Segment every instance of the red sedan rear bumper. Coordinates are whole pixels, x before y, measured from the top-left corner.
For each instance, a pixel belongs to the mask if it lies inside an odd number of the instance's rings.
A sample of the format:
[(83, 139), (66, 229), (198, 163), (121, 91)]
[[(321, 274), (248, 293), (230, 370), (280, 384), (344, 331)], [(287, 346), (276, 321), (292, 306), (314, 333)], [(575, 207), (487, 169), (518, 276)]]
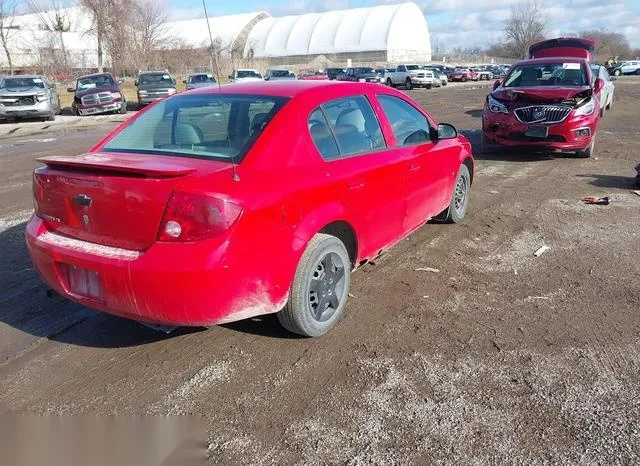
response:
[[(34, 264), (44, 281), (59, 294), (91, 308), (134, 320), (167, 325), (198, 326), (214, 325), (279, 311), (285, 305), (289, 285), (284, 286), (282, 276), (267, 269), (263, 261), (273, 259), (257, 257), (253, 264), (224, 240), (214, 247), (209, 243), (155, 243), (145, 251), (134, 251), (98, 245), (62, 236), (48, 230), (44, 222), (34, 215), (26, 228), (27, 248)], [(78, 285), (77, 274), (72, 279), (71, 270), (83, 272), (85, 281), (93, 281), (92, 285)], [(292, 273), (283, 266), (284, 276)], [(305, 246), (301, 241), (300, 250)]]
[[(525, 133), (530, 125), (521, 122), (511, 113), (494, 113), (485, 105), (482, 117), (482, 128), (484, 137), (491, 142), (509, 147), (524, 147), (558, 151), (579, 151), (588, 148), (596, 131), (600, 116), (596, 110), (590, 115), (576, 117), (571, 113), (567, 119), (560, 123), (547, 125), (549, 135), (545, 138), (535, 138), (526, 136)], [(588, 129), (588, 134), (582, 134), (578, 131)]]

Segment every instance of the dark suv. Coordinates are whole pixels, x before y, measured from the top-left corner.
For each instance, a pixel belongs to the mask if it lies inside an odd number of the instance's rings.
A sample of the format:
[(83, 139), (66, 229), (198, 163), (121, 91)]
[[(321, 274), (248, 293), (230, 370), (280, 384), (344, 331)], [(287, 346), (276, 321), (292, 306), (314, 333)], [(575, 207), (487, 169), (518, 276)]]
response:
[(167, 70), (163, 71), (148, 71), (140, 72), (135, 83), (137, 87), (138, 103), (140, 107), (154, 102), (177, 92), (176, 85), (176, 81)]
[(67, 91), (75, 94), (72, 106), (72, 111), (74, 115), (89, 115), (114, 112), (125, 114), (127, 110), (126, 100), (119, 87), (120, 81), (116, 80), (110, 73), (99, 73), (83, 76), (77, 78), (75, 87), (68, 88)]

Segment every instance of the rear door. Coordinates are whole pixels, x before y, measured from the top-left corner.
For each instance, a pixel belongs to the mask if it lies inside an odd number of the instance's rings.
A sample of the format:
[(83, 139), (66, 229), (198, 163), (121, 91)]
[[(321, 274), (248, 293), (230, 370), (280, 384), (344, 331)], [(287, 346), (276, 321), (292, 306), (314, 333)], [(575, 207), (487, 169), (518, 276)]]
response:
[(396, 145), (407, 162), (406, 182), (407, 198), (407, 214), (404, 225), (405, 231), (411, 231), (442, 211), (450, 201), (452, 178), (455, 174), (458, 154), (452, 144), (448, 141), (439, 142), (433, 139), (434, 130), (425, 114), (411, 103), (399, 97), (390, 95), (378, 95), (377, 98), (393, 133)]
[(338, 196), (358, 221), (359, 239), (359, 256), (370, 258), (376, 255), (381, 249), (401, 239), (406, 211), (405, 180), (406, 164), (400, 152), (387, 146), (378, 120), (367, 97), (360, 95), (342, 98), (325, 103), (312, 112), (309, 119), (309, 131), (318, 151), (325, 161), (327, 175), (333, 180)]

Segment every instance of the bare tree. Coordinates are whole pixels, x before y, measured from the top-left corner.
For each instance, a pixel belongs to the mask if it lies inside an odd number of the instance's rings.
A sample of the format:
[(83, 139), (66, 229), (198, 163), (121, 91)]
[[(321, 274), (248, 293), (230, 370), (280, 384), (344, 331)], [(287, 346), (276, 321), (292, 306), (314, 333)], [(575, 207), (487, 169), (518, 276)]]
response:
[(0, 42), (3, 48), (8, 61), (9, 73), (13, 75), (13, 65), (9, 45), (11, 37), (17, 26), (13, 24), (16, 14), (17, 0), (0, 0)]
[(506, 40), (511, 43), (515, 52), (520, 58), (525, 58), (530, 45), (540, 40), (544, 39), (547, 32), (547, 25), (548, 21), (543, 0), (525, 0), (511, 7), (511, 16), (507, 21), (505, 27)]
[(599, 61), (604, 61), (612, 57), (631, 58), (632, 54), (632, 50), (628, 41), (625, 35), (620, 33), (603, 30), (582, 31), (576, 36), (593, 40), (596, 42), (596, 56)]
[(68, 68), (67, 52), (64, 40), (64, 33), (71, 30), (72, 23), (61, 1), (57, 0), (51, 0), (44, 2), (41, 0), (27, 0), (27, 5), (29, 10), (37, 16), (40, 29), (48, 32), (57, 33), (59, 44), (61, 51), (64, 69)]
[(166, 24), (167, 22), (167, 15), (166, 10), (163, 4), (153, 0), (137, 0), (133, 6), (130, 17), (130, 23), (133, 41), (133, 45), (136, 50), (136, 55), (138, 62), (147, 68), (153, 65), (155, 60), (156, 51), (163, 47), (168, 31)]

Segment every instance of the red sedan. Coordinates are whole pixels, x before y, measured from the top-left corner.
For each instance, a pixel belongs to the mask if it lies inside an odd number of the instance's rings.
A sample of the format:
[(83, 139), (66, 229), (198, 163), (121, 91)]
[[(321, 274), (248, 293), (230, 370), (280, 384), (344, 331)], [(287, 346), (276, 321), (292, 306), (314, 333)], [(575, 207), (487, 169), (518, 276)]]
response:
[(470, 81), (478, 81), (480, 78), (480, 74), (467, 68), (457, 68), (450, 76), (450, 81), (459, 81), (463, 82)]
[(89, 307), (136, 320), (162, 324), (196, 326), (217, 324), (275, 312), (286, 329), (307, 336), (320, 336), (332, 327), (345, 309), (352, 270), (386, 250), (433, 217), (458, 223), (466, 213), (474, 165), (469, 142), (450, 125), (440, 125), (404, 93), (374, 84), (298, 81), (288, 82), (234, 84), (185, 92), (157, 102), (120, 126), (84, 155), (40, 158), (45, 165), (33, 173), (34, 214), (25, 232), (31, 258), (47, 284), (59, 293)]

